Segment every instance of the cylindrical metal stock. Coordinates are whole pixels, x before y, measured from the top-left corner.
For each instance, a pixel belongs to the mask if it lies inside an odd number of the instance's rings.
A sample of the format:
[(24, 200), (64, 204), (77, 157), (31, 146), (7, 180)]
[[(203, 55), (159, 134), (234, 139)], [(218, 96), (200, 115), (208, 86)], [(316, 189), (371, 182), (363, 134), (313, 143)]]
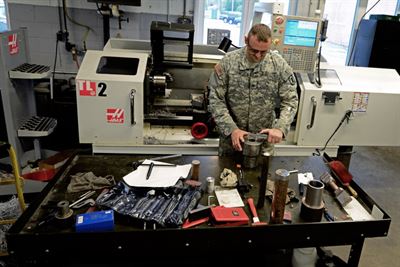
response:
[(200, 165), (200, 161), (198, 160), (193, 160), (192, 163), (192, 172), (191, 179), (194, 180), (199, 180)]
[(248, 138), (250, 137), (245, 137), (245, 141), (243, 147), (243, 154), (244, 158), (243, 160), (243, 164), (245, 168), (253, 168), (257, 166), (258, 157), (260, 153), (261, 149), (262, 142), (258, 142), (256, 139)]
[(306, 204), (311, 207), (319, 208), (321, 207), (323, 191), (324, 189), (324, 184), (321, 182), (317, 180), (313, 180), (308, 183), (308, 184), (306, 188), (305, 201)]
[(208, 177), (206, 178), (207, 186), (207, 192), (208, 194), (212, 194), (214, 192), (215, 188), (215, 178), (213, 177)]
[(270, 156), (271, 156), (270, 153), (266, 152), (262, 154), (262, 165), (260, 177), (260, 183), (258, 199), (257, 204), (257, 208), (261, 208), (264, 207), (265, 198), (267, 181), (268, 177), (269, 170)]
[(289, 182), (289, 178), (290, 172), (284, 169), (279, 169), (275, 171), (274, 184), (274, 189), (272, 202), (271, 206), (270, 223), (273, 224), (279, 224), (283, 223), (284, 213), (285, 209), (287, 192)]
[(324, 185), (321, 181), (315, 180), (311, 180), (307, 185), (305, 195), (302, 199), (302, 203), (300, 213), (300, 217), (306, 221), (315, 222), (321, 221), (324, 207), (323, 198), (322, 200), (323, 195)]

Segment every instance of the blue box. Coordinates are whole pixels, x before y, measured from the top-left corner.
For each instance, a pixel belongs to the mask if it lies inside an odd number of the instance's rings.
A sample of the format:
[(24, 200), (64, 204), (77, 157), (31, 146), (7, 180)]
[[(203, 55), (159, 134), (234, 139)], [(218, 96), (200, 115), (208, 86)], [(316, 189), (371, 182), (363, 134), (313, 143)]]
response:
[(114, 230), (114, 215), (113, 210), (108, 210), (104, 211), (100, 211), (87, 213), (78, 215), (76, 218), (76, 225), (75, 223), (76, 232), (91, 232), (106, 231), (110, 231)]

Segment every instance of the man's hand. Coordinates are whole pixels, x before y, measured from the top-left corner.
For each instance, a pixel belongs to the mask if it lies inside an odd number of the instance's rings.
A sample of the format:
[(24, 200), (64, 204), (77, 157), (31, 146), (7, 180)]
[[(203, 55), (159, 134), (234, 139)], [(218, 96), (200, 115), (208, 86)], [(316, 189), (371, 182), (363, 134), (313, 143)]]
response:
[(282, 142), (283, 137), (283, 133), (281, 130), (273, 128), (274, 129), (262, 129), (260, 132), (260, 134), (268, 134), (268, 142), (273, 144)]
[(234, 150), (238, 151), (242, 151), (241, 141), (242, 142), (244, 142), (244, 136), (245, 136), (249, 133), (240, 129), (234, 129), (231, 135), (232, 143), (232, 145), (234, 149)]

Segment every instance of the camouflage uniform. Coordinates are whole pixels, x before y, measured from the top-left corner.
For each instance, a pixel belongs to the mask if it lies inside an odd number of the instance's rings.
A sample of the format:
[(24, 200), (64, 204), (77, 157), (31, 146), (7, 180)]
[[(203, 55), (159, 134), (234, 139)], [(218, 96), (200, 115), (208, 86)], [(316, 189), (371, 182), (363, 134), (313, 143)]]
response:
[[(268, 128), (276, 128), (281, 130), (286, 137), (297, 110), (298, 102), (298, 98), (296, 88), (296, 81), (292, 69), (279, 54), (270, 52), (265, 57), (260, 63), (250, 64), (246, 58), (246, 48), (242, 48), (227, 54), (220, 62), (222, 73), (219, 77), (214, 71), (211, 75), (209, 82), (210, 91), (209, 102), (209, 109), (214, 118), (220, 133), (220, 155), (233, 153), (233, 149), (230, 136), (233, 130), (237, 128), (254, 133), (258, 133), (261, 129)], [(277, 99), (280, 101), (280, 118), (276, 119), (275, 110)]]

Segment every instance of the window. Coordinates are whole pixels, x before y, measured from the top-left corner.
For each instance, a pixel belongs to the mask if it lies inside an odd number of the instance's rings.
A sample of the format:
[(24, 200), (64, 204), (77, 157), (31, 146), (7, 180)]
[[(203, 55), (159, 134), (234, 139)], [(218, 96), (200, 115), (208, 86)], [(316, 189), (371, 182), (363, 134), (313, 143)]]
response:
[(261, 23), (263, 23), (271, 27), (272, 25), (272, 21), (273, 11), (272, 13), (274, 3), (281, 3), (283, 6), (283, 15), (289, 15), (289, 9), (290, 1), (288, 0), (260, 0), (256, 2), (254, 6), (254, 11), (257, 12), (262, 12)]
[[(376, 14), (395, 15), (396, 13), (396, 9), (398, 0), (384, 0), (386, 1), (381, 0), (376, 6), (372, 8), (370, 12), (364, 17), (364, 19), (368, 19), (372, 14)], [(368, 0), (367, 10), (368, 10), (375, 4), (377, 0)]]
[(5, 5), (4, 0), (0, 0), (0, 32), (7, 31), (9, 29), (8, 26), (7, 20), (7, 16), (6, 3)]
[[(202, 24), (202, 36), (199, 38), (198, 34), (195, 39), (195, 43), (218, 45), (223, 38), (227, 37), (232, 40), (232, 44), (239, 45), (243, 42), (243, 36), (242, 31), (243, 25), (242, 20), (245, 6), (247, 1), (243, 0), (205, 0), (203, 1), (195, 1), (195, 10), (200, 10), (198, 17), (198, 24)], [(196, 28), (196, 32), (200, 29)]]
[(355, 18), (369, 9), (376, 3), (378, 4), (363, 18), (368, 19), (371, 14), (395, 15), (400, 7), (400, 0), (331, 0), (305, 1), (307, 3), (318, 2), (318, 5), (306, 5), (302, 4), (304, 1), (294, 0), (195, 0), (195, 23), (196, 27), (195, 36), (195, 43), (200, 44), (219, 44), (220, 40), (225, 36), (229, 37), (235, 45), (242, 46), (244, 45), (243, 37), (251, 26), (253, 20), (264, 23), (271, 26), (272, 22), (272, 7), (275, 2), (283, 3), (283, 15), (306, 16), (314, 16), (314, 9), (323, 9), (323, 13), (322, 17), (329, 20), (327, 36), (326, 41), (321, 43), (322, 47), (322, 56), (330, 65), (346, 65), (348, 54), (348, 50), (350, 50), (358, 22)]
[(338, 0), (327, 0), (325, 4), (324, 17), (328, 19), (327, 37), (326, 41), (322, 43), (322, 55), (329, 64), (334, 65), (345, 65), (346, 63), (347, 52), (350, 44), (350, 37), (352, 32), (355, 10), (356, 10), (357, 0), (350, 0), (346, 1)]

